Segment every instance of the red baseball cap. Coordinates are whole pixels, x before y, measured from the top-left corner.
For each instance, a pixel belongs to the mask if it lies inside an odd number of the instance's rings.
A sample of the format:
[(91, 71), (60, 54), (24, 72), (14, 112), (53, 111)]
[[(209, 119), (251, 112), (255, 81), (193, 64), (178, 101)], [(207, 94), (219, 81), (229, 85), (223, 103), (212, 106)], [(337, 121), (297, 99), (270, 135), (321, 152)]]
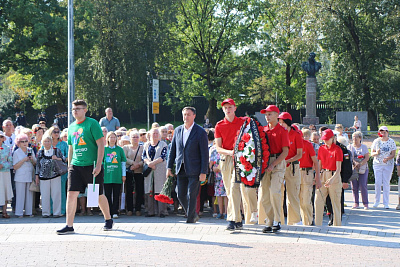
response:
[(225, 99), (221, 104), (222, 107), (224, 104), (230, 104), (236, 106), (236, 105), (233, 99), (229, 98), (227, 99)]
[(267, 108), (260, 111), (261, 114), (265, 114), (267, 112), (275, 112), (279, 114), (280, 112), (278, 107), (274, 105), (269, 105)]
[(321, 139), (324, 140), (328, 140), (334, 136), (334, 134), (332, 130), (331, 129), (327, 129), (323, 131), (322, 134)]
[(292, 121), (292, 116), (287, 112), (282, 112), (278, 117), (278, 119), (284, 119), (282, 120), (288, 119)]

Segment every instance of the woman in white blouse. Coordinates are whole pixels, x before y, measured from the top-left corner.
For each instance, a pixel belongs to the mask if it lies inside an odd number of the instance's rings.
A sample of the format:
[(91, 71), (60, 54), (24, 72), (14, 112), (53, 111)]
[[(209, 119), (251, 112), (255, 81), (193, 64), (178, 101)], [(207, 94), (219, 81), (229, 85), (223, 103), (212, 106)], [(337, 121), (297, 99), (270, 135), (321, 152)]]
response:
[(16, 138), (16, 144), (19, 148), (15, 151), (13, 155), (13, 159), (15, 174), (16, 202), (15, 215), (22, 219), (23, 215), (33, 217), (32, 212), (33, 192), (29, 190), (30, 185), (33, 180), (34, 168), (36, 164), (36, 158), (33, 150), (28, 147), (28, 136), (25, 134), (19, 134)]
[(375, 208), (379, 206), (380, 202), (381, 188), (383, 184), (383, 204), (385, 209), (389, 209), (389, 200), (390, 182), (392, 175), (394, 167), (394, 160), (396, 149), (396, 145), (393, 139), (389, 138), (389, 134), (387, 126), (381, 126), (378, 133), (379, 137), (373, 141), (371, 148), (371, 156), (374, 157), (373, 164), (374, 173), (375, 179), (375, 203), (373, 207)]

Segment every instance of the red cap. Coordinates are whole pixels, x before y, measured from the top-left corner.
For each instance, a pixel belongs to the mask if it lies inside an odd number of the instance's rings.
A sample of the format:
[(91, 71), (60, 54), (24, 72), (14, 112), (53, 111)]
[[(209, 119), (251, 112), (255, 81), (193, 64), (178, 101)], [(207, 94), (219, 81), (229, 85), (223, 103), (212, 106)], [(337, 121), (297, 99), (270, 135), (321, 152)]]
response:
[(278, 107), (274, 105), (269, 105), (267, 108), (260, 111), (261, 114), (265, 114), (267, 112), (275, 112), (279, 114), (280, 112)]
[(323, 131), (322, 134), (321, 139), (324, 140), (328, 140), (334, 136), (334, 134), (332, 130), (331, 129), (327, 129)]
[(236, 106), (236, 105), (233, 99), (229, 98), (227, 99), (225, 99), (221, 104), (222, 107), (224, 104), (230, 104)]
[(287, 112), (282, 112), (278, 117), (278, 119), (284, 119), (282, 120), (288, 119), (292, 121), (292, 116)]

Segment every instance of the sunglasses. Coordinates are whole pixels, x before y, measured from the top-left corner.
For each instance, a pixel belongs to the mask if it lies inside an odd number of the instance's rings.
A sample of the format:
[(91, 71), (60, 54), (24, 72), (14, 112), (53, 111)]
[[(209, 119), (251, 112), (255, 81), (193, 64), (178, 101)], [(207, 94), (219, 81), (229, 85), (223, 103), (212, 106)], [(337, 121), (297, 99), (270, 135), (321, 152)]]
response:
[(389, 131), (383, 130), (379, 130), (379, 132), (387, 132)]
[(122, 137), (124, 135), (117, 135), (117, 137)]
[(20, 143), (28, 143), (28, 140), (21, 140)]
[(137, 136), (131, 136), (131, 138), (140, 138)]
[(53, 133), (57, 134), (61, 132), (59, 131), (53, 131)]
[(143, 133), (141, 134), (139, 135), (142, 136), (146, 135), (147, 134)]

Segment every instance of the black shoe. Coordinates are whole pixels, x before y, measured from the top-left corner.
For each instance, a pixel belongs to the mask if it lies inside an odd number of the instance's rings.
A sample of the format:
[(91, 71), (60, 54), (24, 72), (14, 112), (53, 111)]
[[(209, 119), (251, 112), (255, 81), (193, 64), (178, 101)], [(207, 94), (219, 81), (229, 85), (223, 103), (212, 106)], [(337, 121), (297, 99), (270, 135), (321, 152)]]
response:
[(164, 214), (160, 214), (160, 218), (165, 218), (165, 215)]
[(243, 229), (243, 225), (242, 222), (239, 222), (235, 223), (235, 228), (236, 230), (240, 230)]
[(193, 220), (187, 220), (186, 223), (197, 223), (195, 222), (199, 221), (199, 217), (197, 214)]
[(146, 214), (145, 217), (155, 217), (154, 213), (153, 215)]
[(226, 229), (226, 230), (230, 231), (234, 231), (235, 229), (235, 222), (234, 221), (230, 221)]
[(329, 220), (328, 225), (328, 226), (332, 226), (333, 224), (333, 220)]
[(281, 230), (281, 227), (279, 222), (278, 225), (274, 226), (272, 226), (272, 232), (276, 233), (277, 232)]
[(56, 231), (57, 234), (59, 235), (74, 234), (75, 232), (74, 233), (74, 228), (72, 227), (65, 226), (65, 227), (61, 229)]
[(105, 224), (103, 228), (104, 231), (111, 231), (114, 224), (113, 220), (111, 219), (108, 220), (107, 221), (106, 219)]
[(262, 231), (264, 233), (272, 233), (272, 227), (270, 226), (265, 226)]

